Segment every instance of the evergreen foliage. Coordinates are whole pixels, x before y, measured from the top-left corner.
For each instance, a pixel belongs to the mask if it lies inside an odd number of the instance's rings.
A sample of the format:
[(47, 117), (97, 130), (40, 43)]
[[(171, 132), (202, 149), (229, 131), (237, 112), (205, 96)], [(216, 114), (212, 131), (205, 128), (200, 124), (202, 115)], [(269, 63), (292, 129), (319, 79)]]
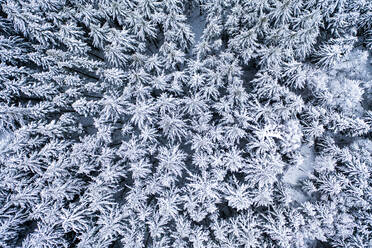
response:
[(0, 0), (0, 247), (48, 248), (69, 247), (182, 248), (253, 247), (372, 247), (372, 53), (372, 2), (365, 0), (190, 0)]

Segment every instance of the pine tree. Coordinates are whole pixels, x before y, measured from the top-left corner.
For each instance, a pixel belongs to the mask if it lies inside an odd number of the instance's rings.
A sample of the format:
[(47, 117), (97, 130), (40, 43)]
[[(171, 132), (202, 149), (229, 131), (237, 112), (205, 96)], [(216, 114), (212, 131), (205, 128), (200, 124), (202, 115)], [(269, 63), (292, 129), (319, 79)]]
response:
[(370, 247), (371, 155), (370, 83), (368, 50), (371, 46), (371, 4), (367, 1), (316, 1), (274, 0), (230, 1), (73, 0), (65, 1), (49, 0), (5, 0), (0, 6), (0, 247), (114, 247), (309, 247), (319, 244), (338, 247)]

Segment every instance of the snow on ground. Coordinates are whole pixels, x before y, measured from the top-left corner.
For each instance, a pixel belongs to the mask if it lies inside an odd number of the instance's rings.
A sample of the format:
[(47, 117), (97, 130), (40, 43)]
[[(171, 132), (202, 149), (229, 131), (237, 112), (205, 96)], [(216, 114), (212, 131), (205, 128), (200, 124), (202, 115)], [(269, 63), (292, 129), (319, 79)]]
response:
[(359, 48), (355, 48), (349, 53), (338, 63), (329, 72), (330, 75), (337, 75), (341, 77), (345, 77), (349, 79), (354, 80), (368, 81), (372, 80), (372, 59), (367, 50)]
[[(332, 86), (333, 82), (342, 81), (346, 79), (358, 82), (360, 88), (364, 91), (362, 103), (365, 109), (372, 109), (372, 57), (368, 50), (359, 48), (355, 48), (330, 70), (327, 73), (330, 80), (329, 85), (331, 92), (334, 91)], [(350, 89), (345, 89), (348, 91)]]
[(203, 15), (200, 15), (200, 11), (199, 7), (194, 7), (191, 12), (189, 18), (189, 22), (188, 22), (191, 26), (191, 28), (194, 34), (194, 44), (198, 44), (200, 40), (203, 33), (204, 28), (206, 23), (205, 18)]
[(300, 165), (294, 167), (290, 167), (284, 175), (283, 178), (283, 182), (288, 184), (292, 186), (291, 190), (290, 190), (293, 199), (299, 202), (303, 202), (307, 200), (308, 197), (302, 192), (298, 190), (297, 190), (293, 187), (298, 186), (299, 181), (308, 177), (312, 175), (314, 164), (315, 155), (314, 152), (313, 147), (305, 144), (300, 149), (301, 154), (303, 157), (303, 162), (299, 164)]
[(300, 148), (301, 154), (303, 157), (303, 162), (297, 166), (295, 167), (290, 167), (284, 176), (283, 179), (284, 182), (292, 185), (296, 185), (299, 180), (304, 178), (310, 176), (313, 170), (314, 160), (314, 154), (313, 147), (309, 147), (308, 145), (304, 145)]
[(2, 153), (5, 149), (6, 147), (9, 143), (11, 138), (11, 134), (7, 132), (3, 131), (2, 133), (0, 130), (0, 153)]
[[(333, 94), (335, 94), (342, 89), (337, 89), (337, 87), (343, 87), (343, 85), (337, 83), (346, 79), (360, 82), (360, 86), (364, 91), (364, 99), (372, 99), (372, 57), (367, 50), (357, 48), (354, 49), (329, 71), (325, 72), (328, 79), (328, 86)], [(301, 154), (303, 157), (303, 162), (297, 166), (288, 169), (283, 176), (283, 182), (294, 187), (291, 189), (292, 197), (299, 202), (306, 201), (308, 197), (302, 192), (294, 188), (299, 186), (299, 181), (309, 177), (313, 173), (315, 157), (313, 147), (305, 144), (300, 149)], [(370, 102), (367, 106), (372, 106)], [(349, 87), (349, 85), (345, 85), (345, 87)]]

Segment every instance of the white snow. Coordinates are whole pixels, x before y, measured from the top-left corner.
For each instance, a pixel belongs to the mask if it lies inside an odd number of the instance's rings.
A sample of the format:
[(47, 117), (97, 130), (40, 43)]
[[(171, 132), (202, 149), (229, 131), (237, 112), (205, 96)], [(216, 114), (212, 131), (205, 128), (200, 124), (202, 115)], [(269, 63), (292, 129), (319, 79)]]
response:
[(4, 151), (6, 147), (9, 143), (11, 138), (11, 134), (7, 132), (3, 131), (2, 133), (0, 130), (0, 153), (4, 152)]
[(358, 80), (366, 82), (372, 80), (372, 65), (371, 67), (372, 60), (367, 50), (359, 48), (355, 48), (349, 53), (338, 63), (333, 67), (333, 69), (328, 72), (331, 75), (335, 75), (342, 78), (347, 78), (353, 80)]
[(204, 28), (206, 23), (205, 18), (202, 14), (201, 16), (200, 13), (199, 7), (194, 7), (191, 12), (189, 18), (189, 23), (194, 34), (194, 44), (198, 44), (200, 40), (203, 33)]
[(304, 193), (294, 188), (296, 186), (298, 186), (298, 182), (303, 179), (308, 178), (312, 174), (314, 166), (314, 161), (315, 157), (313, 147), (305, 144), (301, 146), (300, 150), (301, 154), (303, 157), (303, 162), (299, 164), (300, 165), (294, 167), (290, 167), (286, 172), (283, 177), (283, 182), (293, 186), (290, 190), (292, 198), (298, 202), (305, 202), (308, 198)]
[(296, 185), (300, 179), (303, 179), (310, 176), (312, 174), (314, 165), (314, 154), (313, 147), (309, 147), (307, 144), (301, 146), (300, 150), (303, 157), (303, 162), (297, 166), (295, 167), (290, 167), (283, 177), (284, 182), (292, 185)]

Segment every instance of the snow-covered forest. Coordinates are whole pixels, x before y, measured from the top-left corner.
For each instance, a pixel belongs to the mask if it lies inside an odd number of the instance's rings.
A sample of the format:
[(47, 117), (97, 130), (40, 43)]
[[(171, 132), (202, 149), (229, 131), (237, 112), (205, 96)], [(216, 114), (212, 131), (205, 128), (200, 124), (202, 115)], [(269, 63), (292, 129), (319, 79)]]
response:
[(364, 0), (0, 0), (0, 247), (7, 248), (220, 248), (318, 248), (323, 247), (372, 248), (372, 1)]

